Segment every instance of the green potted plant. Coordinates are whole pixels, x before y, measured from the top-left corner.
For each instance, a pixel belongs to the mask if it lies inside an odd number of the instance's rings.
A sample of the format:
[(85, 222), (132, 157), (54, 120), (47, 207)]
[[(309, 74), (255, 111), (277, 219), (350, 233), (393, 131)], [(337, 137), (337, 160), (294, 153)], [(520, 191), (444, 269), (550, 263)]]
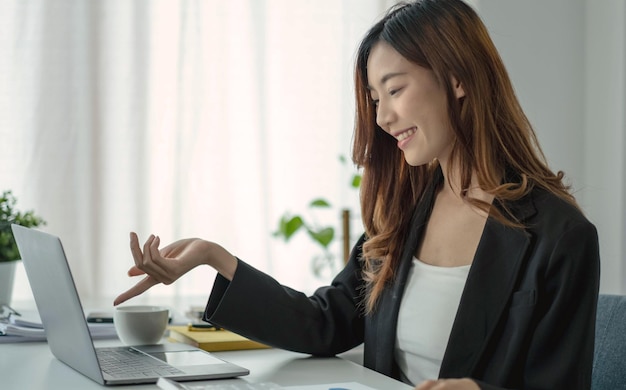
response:
[[(311, 214), (292, 214), (289, 212), (284, 212), (279, 220), (277, 229), (273, 232), (273, 236), (287, 242), (299, 231), (305, 231), (312, 242), (319, 246), (322, 252), (314, 257), (311, 264), (314, 275), (320, 277), (324, 269), (329, 269), (334, 273), (335, 259), (335, 255), (330, 251), (330, 246), (336, 238), (336, 228), (332, 225), (324, 225), (317, 223), (314, 215), (316, 209), (328, 209), (333, 207), (329, 201), (322, 197), (320, 197), (311, 201), (308, 206)], [(343, 235), (349, 235), (349, 228), (345, 225), (349, 223), (349, 219), (350, 211), (346, 209), (341, 211), (343, 222)], [(349, 185), (353, 189), (359, 189), (362, 177), (360, 173), (353, 173)], [(340, 162), (344, 165), (348, 164), (344, 156), (339, 156)], [(344, 258), (346, 253), (346, 248), (344, 248)]]
[(32, 210), (23, 212), (16, 209), (17, 200), (10, 190), (3, 192), (0, 198), (0, 304), (10, 304), (13, 288), (13, 283), (16, 263), (21, 258), (11, 230), (11, 224), (16, 224), (28, 227), (37, 227), (46, 223), (43, 219), (35, 214)]

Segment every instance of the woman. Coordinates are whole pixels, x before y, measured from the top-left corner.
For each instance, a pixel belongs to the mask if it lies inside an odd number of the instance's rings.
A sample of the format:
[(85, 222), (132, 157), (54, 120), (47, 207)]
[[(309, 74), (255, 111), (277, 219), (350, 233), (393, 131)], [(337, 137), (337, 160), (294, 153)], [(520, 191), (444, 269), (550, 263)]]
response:
[(116, 305), (159, 283), (169, 284), (199, 264), (209, 264), (218, 271), (204, 319), (273, 346), (318, 355), (334, 355), (364, 343), (364, 365), (423, 389), (586, 389), (590, 388), (599, 275), (598, 241), (595, 227), (582, 215), (560, 172), (555, 175), (547, 166), (532, 129), (515, 96), (510, 80), (484, 25), (474, 11), (460, 0), (424, 0), (395, 7), (367, 33), (359, 48), (355, 72), (357, 107), (353, 159), (363, 170), (361, 205), (365, 232), (352, 251), (350, 261), (329, 287), (319, 288), (311, 298), (283, 286), (211, 242), (197, 239), (180, 240), (159, 251), (160, 238), (151, 235), (141, 249), (136, 235), (131, 233), (131, 249), (136, 263), (129, 275), (148, 274), (143, 280), (115, 300)]

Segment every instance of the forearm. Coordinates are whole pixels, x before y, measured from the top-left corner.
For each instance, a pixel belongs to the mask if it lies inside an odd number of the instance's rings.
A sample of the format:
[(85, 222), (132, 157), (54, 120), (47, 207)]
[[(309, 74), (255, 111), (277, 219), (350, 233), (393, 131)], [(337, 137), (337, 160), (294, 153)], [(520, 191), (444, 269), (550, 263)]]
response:
[(363, 321), (356, 309), (350, 289), (330, 286), (320, 289), (311, 297), (281, 285), (271, 277), (240, 261), (232, 283), (220, 276), (216, 280), (205, 313), (205, 320), (224, 327), (247, 337), (276, 347), (318, 355), (332, 355), (350, 349), (363, 341)]

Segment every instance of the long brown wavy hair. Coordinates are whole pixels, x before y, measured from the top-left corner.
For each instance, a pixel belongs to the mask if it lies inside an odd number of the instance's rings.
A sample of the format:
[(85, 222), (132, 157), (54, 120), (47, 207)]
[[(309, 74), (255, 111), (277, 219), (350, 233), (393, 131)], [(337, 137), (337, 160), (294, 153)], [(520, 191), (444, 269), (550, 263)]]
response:
[[(524, 227), (506, 208), (505, 201), (517, 200), (538, 186), (575, 205), (576, 201), (563, 181), (563, 172), (554, 173), (549, 169), (532, 127), (520, 106), (507, 72), (486, 28), (475, 11), (461, 0), (421, 0), (395, 6), (367, 32), (358, 50), (355, 71), (356, 117), (352, 160), (363, 169), (361, 188), (361, 211), (367, 239), (363, 246), (364, 276), (366, 283), (365, 312), (372, 312), (385, 285), (392, 282), (408, 233), (413, 212), (438, 165), (436, 161), (428, 165), (412, 166), (407, 164), (393, 137), (384, 132), (376, 123), (376, 111), (368, 88), (367, 63), (370, 52), (377, 42), (383, 41), (390, 45), (402, 56), (413, 63), (432, 70), (447, 93), (449, 119), (455, 136), (451, 160), (460, 167), (462, 188), (468, 190), (474, 172), (480, 188), (494, 196), (504, 213), (462, 192), (467, 202), (489, 212), (491, 217), (509, 226)], [(463, 85), (465, 96), (457, 100), (451, 82), (451, 75)], [(517, 179), (508, 182), (503, 179), (513, 177)]]

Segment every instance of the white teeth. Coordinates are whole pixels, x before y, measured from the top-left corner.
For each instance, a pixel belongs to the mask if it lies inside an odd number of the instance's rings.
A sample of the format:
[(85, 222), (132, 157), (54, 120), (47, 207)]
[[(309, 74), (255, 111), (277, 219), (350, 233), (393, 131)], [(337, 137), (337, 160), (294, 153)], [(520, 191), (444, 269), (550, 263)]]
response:
[(416, 128), (412, 128), (400, 134), (395, 138), (399, 141), (401, 141), (409, 137), (415, 133), (416, 132)]

